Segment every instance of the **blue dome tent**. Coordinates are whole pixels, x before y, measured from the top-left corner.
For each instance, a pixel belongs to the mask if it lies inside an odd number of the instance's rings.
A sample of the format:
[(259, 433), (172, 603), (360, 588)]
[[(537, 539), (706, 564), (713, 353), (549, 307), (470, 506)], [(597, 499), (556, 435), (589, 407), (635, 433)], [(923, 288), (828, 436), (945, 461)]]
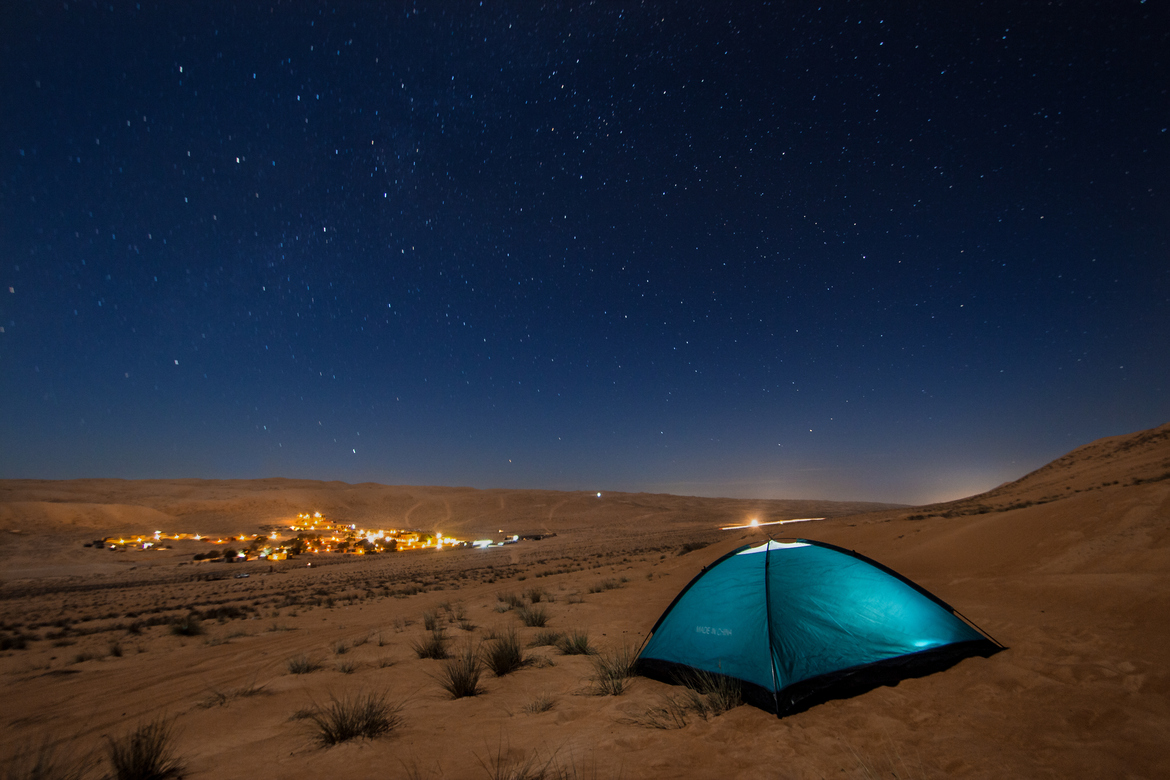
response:
[(857, 553), (820, 542), (802, 539), (742, 546), (709, 565), (686, 586), (658, 620), (637, 659), (639, 673), (669, 682), (684, 680), (693, 669), (740, 680), (746, 701), (781, 716), (805, 709), (814, 704), (946, 668), (967, 656), (992, 654), (1004, 648), (961, 617), (942, 600), (888, 568)]

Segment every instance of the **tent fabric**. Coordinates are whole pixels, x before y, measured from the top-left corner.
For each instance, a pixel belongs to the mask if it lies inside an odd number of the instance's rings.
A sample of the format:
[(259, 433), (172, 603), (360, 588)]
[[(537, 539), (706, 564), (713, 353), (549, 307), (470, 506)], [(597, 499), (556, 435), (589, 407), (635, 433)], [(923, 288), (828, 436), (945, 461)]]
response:
[(914, 583), (862, 555), (823, 543), (803, 539), (786, 542), (774, 541), (737, 549), (712, 564), (692, 580), (659, 619), (637, 661), (642, 673), (667, 680), (690, 668), (742, 680), (749, 701), (779, 714), (797, 709), (802, 701), (841, 682), (882, 684), (906, 676), (914, 676), (973, 654), (987, 655), (1002, 648), (956, 615), (952, 608)]

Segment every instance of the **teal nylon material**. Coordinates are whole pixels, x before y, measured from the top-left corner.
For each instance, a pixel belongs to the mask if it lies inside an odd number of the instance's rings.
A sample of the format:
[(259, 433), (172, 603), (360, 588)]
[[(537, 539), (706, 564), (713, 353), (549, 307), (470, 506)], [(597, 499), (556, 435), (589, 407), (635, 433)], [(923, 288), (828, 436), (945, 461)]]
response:
[[(725, 558), (697, 579), (662, 620), (641, 656), (732, 676), (774, 692), (815, 676), (963, 641), (983, 639), (981, 634), (906, 582), (851, 555), (815, 545), (789, 546), (772, 544), (765, 553), (761, 547)], [(768, 583), (764, 583), (765, 555), (768, 559)], [(775, 662), (776, 680), (774, 685), (770, 663)]]

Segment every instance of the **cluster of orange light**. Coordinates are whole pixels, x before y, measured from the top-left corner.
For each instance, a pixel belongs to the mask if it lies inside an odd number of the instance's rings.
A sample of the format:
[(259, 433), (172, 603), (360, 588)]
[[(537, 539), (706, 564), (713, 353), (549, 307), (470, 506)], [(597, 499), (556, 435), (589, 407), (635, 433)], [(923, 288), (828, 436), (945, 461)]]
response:
[[(317, 535), (318, 539), (306, 540), (305, 552), (317, 553), (328, 552), (337, 544), (343, 542), (367, 541), (378, 550), (384, 549), (387, 543), (392, 542), (397, 551), (464, 546), (466, 542), (436, 532), (432, 535), (401, 529), (359, 529), (354, 525), (337, 524), (323, 517), (320, 512), (298, 514), (296, 523), (288, 525), (294, 536), (298, 533), (311, 533)], [(214, 538), (195, 533), (180, 533), (166, 534), (157, 530), (152, 537), (142, 536), (103, 540), (109, 544), (141, 546), (144, 550), (156, 547), (161, 540), (195, 540), (218, 545), (260, 539), (260, 534)], [(263, 557), (283, 557), (285, 552), (278, 547), (267, 547), (263, 552)], [(277, 540), (281, 536), (275, 532), (268, 535), (268, 540)], [(365, 550), (359, 547), (354, 550), (354, 554), (364, 554)]]

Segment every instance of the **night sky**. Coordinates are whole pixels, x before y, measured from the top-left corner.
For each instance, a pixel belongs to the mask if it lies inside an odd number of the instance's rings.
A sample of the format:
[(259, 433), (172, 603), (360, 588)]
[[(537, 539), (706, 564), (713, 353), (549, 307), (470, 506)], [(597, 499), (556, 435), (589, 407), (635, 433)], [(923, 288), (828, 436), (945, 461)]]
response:
[(250, 478), (280, 476), (406, 484), (671, 492), (680, 494), (921, 502), (968, 495), (1017, 477), (1094, 438), (1152, 427), (1170, 419), (1170, 4), (1152, 1), (904, 4), (829, 3), (160, 3), (9, 1), (0, 14), (0, 477)]

